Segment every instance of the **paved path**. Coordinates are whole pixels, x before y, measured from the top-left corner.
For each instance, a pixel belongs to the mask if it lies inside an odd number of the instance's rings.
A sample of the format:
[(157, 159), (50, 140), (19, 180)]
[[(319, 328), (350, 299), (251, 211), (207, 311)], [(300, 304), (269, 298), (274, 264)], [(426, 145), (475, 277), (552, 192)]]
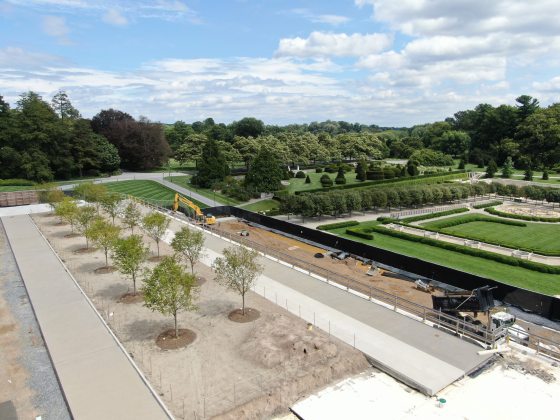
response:
[(73, 417), (77, 419), (165, 419), (169, 417), (108, 329), (35, 226), (29, 216), (2, 217), (5, 229), (51, 357)]
[[(476, 353), (482, 348), (398, 313), (382, 305), (376, 304), (282, 264), (266, 258), (261, 258), (265, 270), (259, 280), (255, 291), (326, 331), (361, 350), (372, 359), (378, 367), (407, 384), (427, 394), (432, 395), (487, 361), (488, 356), (480, 356)], [(202, 262), (210, 266), (214, 259), (220, 255), (225, 247), (230, 246), (230, 242), (205, 232), (206, 256)], [(171, 230), (177, 230), (181, 225), (177, 222), (172, 222)]]

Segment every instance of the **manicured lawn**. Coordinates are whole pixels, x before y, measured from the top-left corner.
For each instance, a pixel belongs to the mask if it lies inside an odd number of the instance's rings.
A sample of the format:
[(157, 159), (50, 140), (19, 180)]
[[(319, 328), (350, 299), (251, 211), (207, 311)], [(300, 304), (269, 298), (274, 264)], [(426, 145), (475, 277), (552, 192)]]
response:
[[(169, 206), (173, 203), (175, 191), (164, 186), (154, 181), (148, 180), (129, 180), (102, 184), (112, 191), (119, 192), (119, 193), (133, 196), (152, 203), (156, 204)], [(206, 208), (208, 206), (193, 199), (188, 198), (201, 208)]]
[[(534, 249), (536, 253), (539, 249), (545, 252), (560, 252), (560, 224), (546, 224), (525, 222), (527, 227), (513, 226), (497, 223), (479, 221), (475, 221), (441, 229), (442, 232), (485, 242), (500, 244), (504, 246), (515, 248)], [(451, 221), (458, 218), (449, 218), (441, 220), (421, 224), (432, 229), (436, 229), (440, 230), (440, 225)]]
[(247, 210), (255, 212), (275, 210), (279, 208), (280, 204), (277, 200), (269, 199), (265, 200), (263, 200), (253, 203), (245, 205), (240, 207)]
[[(289, 180), (290, 184), (287, 188), (290, 193), (294, 193), (297, 191), (304, 191), (317, 188), (321, 188), (320, 178), (325, 174), (329, 176), (333, 181), (333, 185), (337, 185), (334, 181), (338, 173), (325, 173), (327, 172), (319, 173), (313, 172), (309, 172), (305, 174), (310, 176), (311, 183), (307, 184), (305, 182), (305, 178), (301, 179), (297, 178), (293, 178)], [(359, 183), (360, 181), (356, 180), (356, 173), (352, 171), (345, 173), (346, 183), (351, 184)]]
[[(346, 228), (329, 231), (349, 239), (421, 259), (499, 281), (504, 283), (550, 295), (560, 295), (560, 275), (546, 274), (489, 260), (439, 248), (377, 233), (374, 233), (374, 240), (367, 240), (344, 234)], [(366, 227), (373, 224), (379, 224), (379, 222), (364, 222), (359, 227)]]
[(165, 177), (164, 179), (184, 188), (188, 189), (197, 193), (211, 200), (216, 200), (217, 205), (223, 204), (230, 205), (238, 205), (243, 203), (243, 202), (227, 196), (218, 192), (214, 192), (210, 189), (198, 188), (191, 184), (190, 181), (191, 176), (186, 175), (184, 176), (179, 176)]

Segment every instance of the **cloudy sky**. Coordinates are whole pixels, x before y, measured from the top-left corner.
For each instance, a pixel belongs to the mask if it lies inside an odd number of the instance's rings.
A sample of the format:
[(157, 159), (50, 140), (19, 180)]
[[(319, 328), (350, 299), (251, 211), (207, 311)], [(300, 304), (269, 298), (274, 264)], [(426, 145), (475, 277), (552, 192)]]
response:
[(530, 94), (546, 104), (560, 101), (560, 4), (555, 0), (121, 0), (0, 0), (0, 94), (14, 105), (20, 93), (33, 89), (48, 99), (60, 88), (67, 91), (76, 107), (88, 118), (104, 108), (112, 107), (163, 122), (194, 121), (210, 117), (225, 123), (247, 116), (255, 116), (269, 123), (307, 122), (330, 119), (393, 126), (405, 126), (442, 119), (459, 110), (471, 108), (480, 102), (513, 104), (517, 95)]

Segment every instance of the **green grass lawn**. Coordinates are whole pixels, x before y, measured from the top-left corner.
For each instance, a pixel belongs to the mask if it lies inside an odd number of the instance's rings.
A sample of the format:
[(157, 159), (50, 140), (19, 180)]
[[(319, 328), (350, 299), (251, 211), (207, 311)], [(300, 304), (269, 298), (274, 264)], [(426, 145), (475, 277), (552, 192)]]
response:
[[(321, 173), (309, 172), (306, 174), (310, 176), (311, 181), (310, 185), (305, 183), (305, 178), (301, 179), (297, 178), (293, 178), (289, 180), (290, 184), (287, 186), (287, 190), (291, 193), (295, 193), (297, 191), (304, 191), (317, 188), (321, 188), (320, 178), (325, 174), (329, 175), (329, 176), (333, 181), (333, 185), (337, 185), (334, 181), (338, 173), (327, 173), (325, 172)], [(352, 171), (345, 173), (346, 183), (351, 184), (359, 183), (360, 181), (356, 180), (356, 173)]]
[(480, 241), (498, 244), (513, 248), (533, 249), (536, 253), (540, 250), (544, 252), (560, 252), (560, 224), (546, 224), (527, 222), (525, 227), (513, 226), (497, 223), (478, 221), (470, 222), (446, 228), (440, 229), (440, 224), (449, 222), (458, 218), (446, 218), (446, 219), (424, 223), (421, 225), (433, 229), (437, 229), (444, 233), (461, 236)]
[[(560, 295), (560, 275), (546, 274), (489, 260), (439, 248), (377, 233), (374, 233), (374, 240), (367, 240), (344, 234), (346, 228), (329, 231), (343, 237), (381, 248), (453, 268), (522, 288), (528, 289), (550, 295)], [(359, 224), (359, 227), (367, 227), (380, 222), (367, 222)]]
[(189, 183), (192, 176), (186, 175), (184, 176), (179, 176), (165, 177), (164, 179), (184, 188), (188, 189), (197, 193), (211, 200), (217, 200), (217, 205), (224, 204), (237, 206), (235, 205), (243, 204), (243, 202), (227, 196), (218, 192), (214, 192), (210, 189), (199, 188)]
[(270, 199), (263, 200), (253, 203), (244, 205), (239, 207), (254, 212), (276, 210), (279, 209), (280, 203), (276, 200)]
[[(118, 192), (122, 194), (130, 195), (152, 203), (167, 206), (173, 203), (175, 191), (164, 186), (154, 181), (148, 180), (129, 180), (125, 181), (113, 182), (103, 184), (111, 191)], [(207, 208), (208, 206), (196, 200), (188, 198), (194, 203), (201, 208)]]

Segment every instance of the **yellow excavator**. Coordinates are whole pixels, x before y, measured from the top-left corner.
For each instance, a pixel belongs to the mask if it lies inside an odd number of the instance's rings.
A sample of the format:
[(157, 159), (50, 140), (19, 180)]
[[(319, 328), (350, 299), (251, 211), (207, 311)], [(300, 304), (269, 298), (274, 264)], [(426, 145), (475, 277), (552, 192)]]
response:
[(210, 214), (205, 215), (198, 206), (191, 201), (177, 193), (176, 192), (173, 207), (173, 211), (177, 211), (179, 207), (180, 203), (184, 204), (193, 210), (195, 214), (195, 218), (198, 222), (203, 224), (212, 225), (216, 223), (216, 218)]

